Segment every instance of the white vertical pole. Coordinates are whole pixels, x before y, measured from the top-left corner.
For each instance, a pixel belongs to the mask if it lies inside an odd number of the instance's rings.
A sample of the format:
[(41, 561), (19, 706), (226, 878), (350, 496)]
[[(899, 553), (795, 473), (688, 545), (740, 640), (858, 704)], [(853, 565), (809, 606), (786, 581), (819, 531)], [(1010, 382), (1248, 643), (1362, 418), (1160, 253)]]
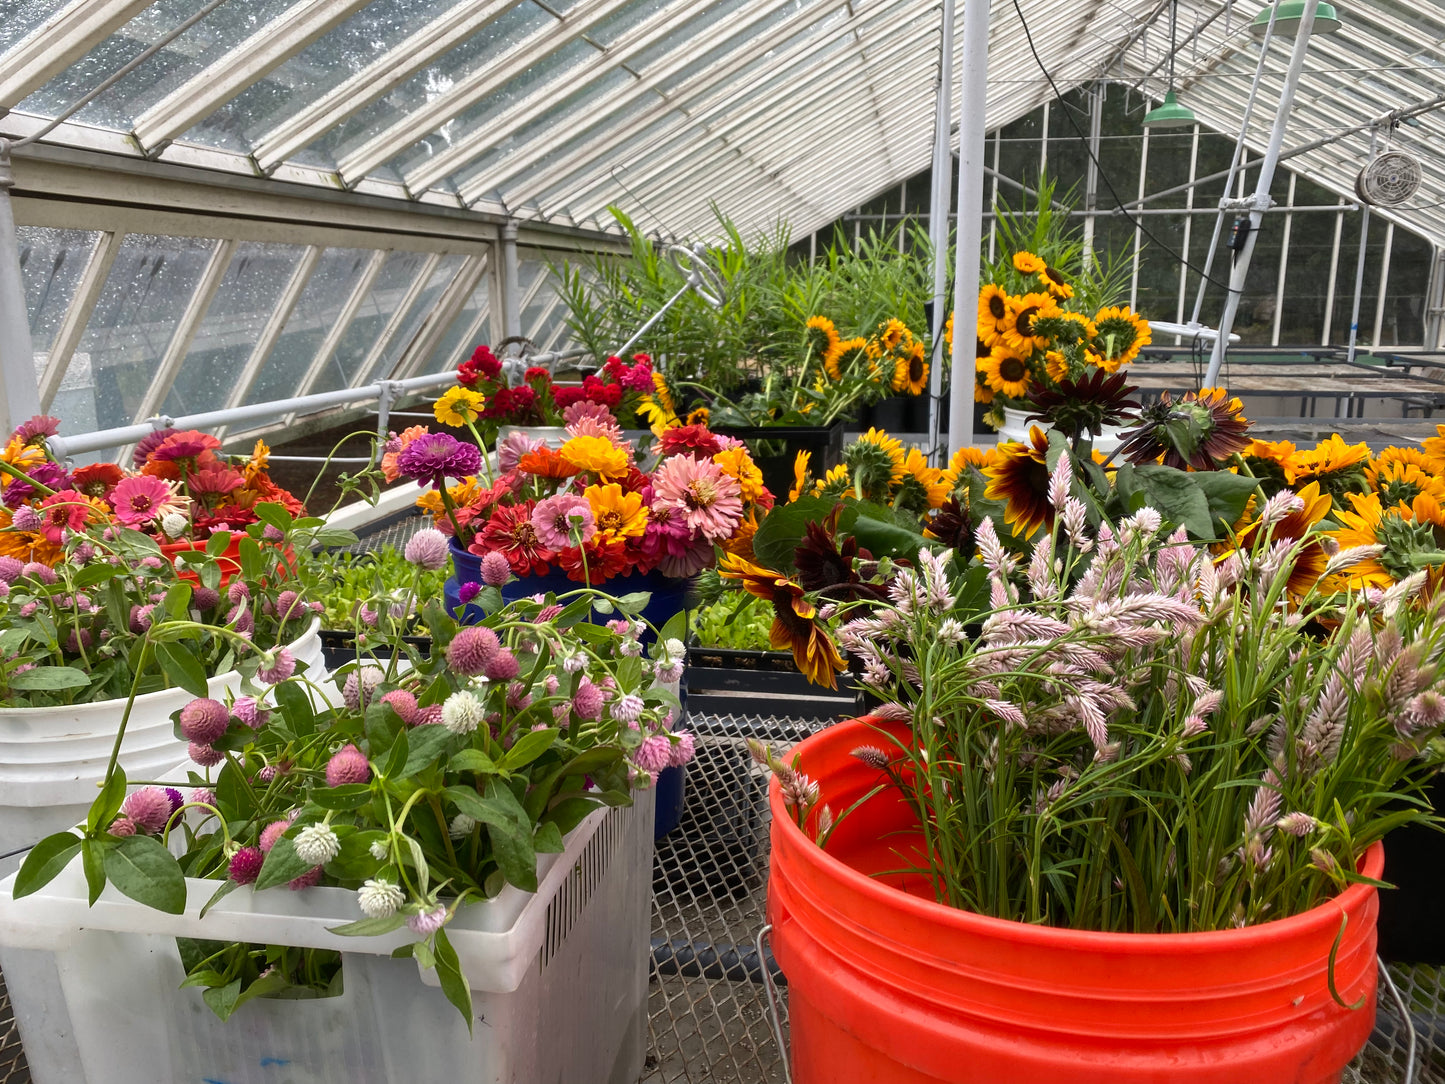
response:
[(1383, 324), (1393, 243), (1394, 223), (1388, 221), (1386, 232), (1377, 292), (1377, 298), (1372, 339), (1372, 346), (1378, 349), (1383, 343)]
[[(1370, 205), (1360, 200), (1361, 222), (1351, 321), (1349, 331), (1347, 359), (1351, 363), (1355, 360), (1368, 236), (1370, 219)], [(1378, 129), (1372, 130), (1370, 156), (1374, 157), (1378, 134)]]
[[(952, 191), (951, 124), (952, 69), (954, 45), (955, 0), (944, 0), (941, 48), (932, 168), (929, 229), (933, 256), (933, 317), (931, 330), (932, 362), (929, 379), (929, 433), (928, 448), (931, 461), (937, 466), (942, 452), (940, 438), (942, 375), (945, 358), (943, 332), (946, 321), (947, 260), (949, 253), (949, 210)], [(956, 321), (955, 335), (967, 332), (967, 322)]]
[(967, 317), (975, 311), (979, 289), (985, 142), (985, 127), (990, 8), (988, 0), (965, 0), (962, 46), (962, 90), (959, 117), (959, 151), (958, 206), (954, 301), (959, 326), (953, 340), (950, 397), (949, 455), (974, 442), (973, 419), (975, 376), (975, 342), (969, 342)]
[[(1186, 300), (1189, 266), (1187, 261), (1191, 251), (1194, 198), (1200, 133), (1200, 125), (1193, 124), (1190, 157), (1189, 178), (1190, 186), (1186, 192), (1186, 202), (1181, 250), (1186, 259), (1180, 266), (1179, 287), (1176, 314), (1176, 323), (1183, 323)], [(1182, 336), (1175, 336), (1175, 345), (1181, 345), (1183, 341)]]
[[(1292, 230), (1292, 212), (1285, 213), (1276, 286), (1275, 305), (1271, 335), (1271, 345), (1279, 345), (1282, 322), (1282, 315), (1288, 266), (1288, 259)], [(1297, 174), (1291, 173), (1289, 177), (1287, 200), (1286, 207), (1293, 207), (1295, 199)]]
[(10, 195), (14, 182), (9, 144), (0, 139), (0, 430), (7, 434), (19, 423), (40, 412), (39, 394), (29, 319), (19, 258), (19, 248)]
[[(1326, 346), (1330, 343), (1335, 296), (1339, 264), (1343, 218), (1343, 209), (1336, 214), (1333, 233), (1332, 252), (1327, 286), (1321, 345)], [(1341, 196), (1338, 202), (1342, 208), (1345, 203)]]
[(516, 221), (507, 221), (502, 228), (502, 273), (501, 277), (503, 326), (506, 337), (522, 336), (520, 311), (521, 305), (521, 293), (519, 260), (517, 247), (518, 227)]
[(1236, 313), (1246, 282), (1251, 258), (1265, 209), (1270, 203), (1270, 191), (1292, 105), (1302, 70), (1317, 10), (1318, 0), (1305, 0), (1268, 147), (1261, 166), (1250, 216), (1250, 229), (1243, 248), (1236, 257), (1215, 343), (1203, 386), (1212, 388), (1216, 385)]
[[(1129, 304), (1131, 309), (1138, 310), (1138, 291), (1142, 245), (1142, 222), (1136, 218), (1131, 269)], [(1145, 194), (1150, 137), (1150, 128), (1144, 128), (1141, 144), (1141, 159), (1138, 183), (1138, 202), (1143, 205)]]
[(1085, 168), (1085, 215), (1083, 231), (1082, 267), (1087, 270), (1094, 257), (1094, 246), (1097, 210), (1098, 180), (1098, 168), (1096, 164), (1100, 153), (1102, 105), (1106, 91), (1106, 84), (1097, 81), (1090, 92), (1090, 127), (1089, 142), (1090, 156)]
[[(996, 128), (993, 133), (993, 159), (991, 179), (990, 209), (996, 208), (998, 201), (1000, 182), (1002, 128)], [(989, 218), (988, 260), (991, 265), (997, 259), (997, 216), (992, 214)]]

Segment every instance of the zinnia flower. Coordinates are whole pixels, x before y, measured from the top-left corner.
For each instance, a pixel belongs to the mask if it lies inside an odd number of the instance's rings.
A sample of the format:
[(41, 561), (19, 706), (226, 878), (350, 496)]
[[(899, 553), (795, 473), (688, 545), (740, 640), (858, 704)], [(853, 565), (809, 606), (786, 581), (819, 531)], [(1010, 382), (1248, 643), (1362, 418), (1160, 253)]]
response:
[(187, 479), (187, 485), (191, 493), (198, 495), (224, 497), (245, 485), (245, 479), (240, 473), (229, 466), (222, 465), (214, 467), (209, 467), (190, 474)]
[(510, 433), (497, 444), (498, 465), (501, 471), (508, 472), (517, 469), (522, 458), (532, 452), (545, 446), (545, 442), (528, 437), (522, 430), (516, 430)]
[[(619, 484), (614, 483), (603, 486), (592, 485), (582, 493), (591, 508), (597, 531), (606, 541), (619, 541), (625, 538), (641, 536), (645, 531), (648, 509), (644, 504), (640, 494), (624, 492)], [(575, 544), (569, 537), (568, 544)]]
[(59, 431), (61, 422), (58, 418), (47, 415), (36, 415), (17, 426), (13, 434), (26, 444), (34, 444), (46, 437), (56, 435)]
[(594, 436), (576, 436), (568, 440), (560, 451), (561, 457), (579, 472), (594, 473), (605, 481), (613, 481), (626, 475), (630, 464), (630, 458), (627, 451), (606, 438)]
[(81, 531), (90, 520), (100, 518), (100, 510), (93, 499), (73, 489), (65, 489), (47, 497), (39, 506), (43, 519), (40, 531), (52, 545), (60, 545), (66, 531)]
[(145, 475), (127, 477), (117, 484), (111, 495), (111, 500), (116, 520), (125, 527), (143, 527), (169, 512), (178, 511), (178, 498), (171, 484), (159, 478)]
[(181, 460), (197, 460), (206, 452), (221, 448), (220, 441), (213, 436), (193, 430), (170, 433), (151, 451), (147, 461), (170, 462)]
[(520, 577), (530, 575), (543, 575), (549, 570), (555, 555), (541, 541), (531, 519), (534, 503), (527, 501), (516, 505), (496, 507), (488, 521), (473, 543), (472, 552), (481, 554), (490, 551), (501, 552), (507, 559), (514, 574)]
[(686, 452), (700, 458), (710, 458), (722, 450), (722, 444), (718, 437), (701, 425), (683, 425), (666, 430), (662, 433), (653, 449), (654, 453), (668, 458), (682, 452)]
[(654, 475), (654, 507), (668, 507), (679, 513), (688, 527), (710, 541), (724, 540), (735, 532), (742, 518), (741, 488), (736, 479), (724, 474), (720, 467), (710, 459), (696, 459), (687, 455), (675, 455), (665, 459)]
[(73, 487), (91, 497), (107, 500), (115, 486), (125, 477), (120, 467), (112, 463), (87, 464), (77, 469), (72, 474)]
[(427, 434), (417, 437), (398, 454), (397, 465), (399, 472), (416, 481), (426, 483), (435, 488), (441, 488), (445, 478), (463, 478), (477, 473), (481, 467), (480, 451), (473, 445), (465, 444), (447, 434)]
[(588, 541), (596, 534), (597, 526), (589, 500), (579, 495), (563, 493), (539, 501), (533, 509), (532, 523), (542, 544), (548, 548), (558, 550)]
[(453, 427), (459, 427), (476, 421), (485, 405), (485, 398), (481, 393), (466, 387), (454, 386), (442, 395), (434, 404), (434, 414), (438, 422)]

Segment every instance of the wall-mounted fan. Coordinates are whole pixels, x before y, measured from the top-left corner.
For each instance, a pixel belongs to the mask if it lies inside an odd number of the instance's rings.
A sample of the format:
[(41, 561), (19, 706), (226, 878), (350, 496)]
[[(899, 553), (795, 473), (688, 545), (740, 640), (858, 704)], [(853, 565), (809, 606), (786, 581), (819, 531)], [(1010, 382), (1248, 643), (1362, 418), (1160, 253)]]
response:
[(1356, 179), (1355, 188), (1357, 197), (1366, 204), (1390, 207), (1405, 203), (1415, 195), (1421, 185), (1422, 169), (1420, 161), (1412, 155), (1401, 151), (1391, 150), (1378, 155), (1361, 170)]

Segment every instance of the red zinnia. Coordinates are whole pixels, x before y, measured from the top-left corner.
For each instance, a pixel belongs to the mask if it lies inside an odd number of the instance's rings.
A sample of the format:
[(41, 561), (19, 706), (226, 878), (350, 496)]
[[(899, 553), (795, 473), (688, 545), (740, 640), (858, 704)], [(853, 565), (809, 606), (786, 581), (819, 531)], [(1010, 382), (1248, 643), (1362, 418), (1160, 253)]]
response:
[(555, 554), (543, 547), (531, 521), (533, 502), (527, 501), (521, 504), (497, 507), (471, 547), (472, 553), (500, 552), (506, 557), (513, 573), (518, 576), (543, 575), (548, 572), (555, 558)]
[(723, 450), (715, 435), (702, 425), (686, 425), (665, 430), (660, 437), (660, 453), (663, 458), (682, 452), (688, 452), (696, 458), (709, 459)]
[(72, 475), (74, 488), (89, 496), (101, 499), (108, 499), (112, 490), (124, 477), (124, 473), (118, 465), (111, 463), (97, 463), (80, 467)]
[(258, 522), (258, 517), (252, 510), (236, 504), (225, 504), (208, 513), (199, 512), (195, 515), (193, 527), (200, 534), (208, 534), (219, 529), (238, 531), (252, 523)]
[(521, 457), (518, 463), (518, 471), (539, 477), (557, 480), (568, 478), (573, 476), (579, 472), (555, 450), (544, 446)]
[[(557, 553), (557, 559), (571, 580), (581, 582), (585, 580), (592, 586), (596, 586), (626, 571), (634, 559), (629, 554), (623, 541), (603, 541), (600, 533), (582, 547), (569, 547)], [(586, 555), (585, 574), (583, 559), (584, 550)]]

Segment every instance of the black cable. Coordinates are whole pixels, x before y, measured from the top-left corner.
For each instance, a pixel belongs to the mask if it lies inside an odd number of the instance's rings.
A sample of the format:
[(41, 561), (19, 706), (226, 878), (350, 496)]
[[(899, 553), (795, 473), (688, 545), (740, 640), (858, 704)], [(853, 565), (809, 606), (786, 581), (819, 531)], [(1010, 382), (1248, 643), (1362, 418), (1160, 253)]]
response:
[(1182, 254), (1161, 240), (1124, 206), (1124, 201), (1115, 189), (1094, 153), (1089, 140), (1076, 123), (1068, 106), (1053, 77), (1043, 63), (1034, 44), (1027, 20), (1022, 11), (1019, 0), (1012, 0), (1013, 6), (1021, 22), (1030, 51), (1036, 64), (1048, 82), (1065, 115), (1102, 181), (1115, 201), (1117, 212), (1121, 214), (1151, 241), (1189, 270), (1194, 272), (1211, 284), (1230, 291), (1229, 281), (1216, 279), (1192, 263)]

